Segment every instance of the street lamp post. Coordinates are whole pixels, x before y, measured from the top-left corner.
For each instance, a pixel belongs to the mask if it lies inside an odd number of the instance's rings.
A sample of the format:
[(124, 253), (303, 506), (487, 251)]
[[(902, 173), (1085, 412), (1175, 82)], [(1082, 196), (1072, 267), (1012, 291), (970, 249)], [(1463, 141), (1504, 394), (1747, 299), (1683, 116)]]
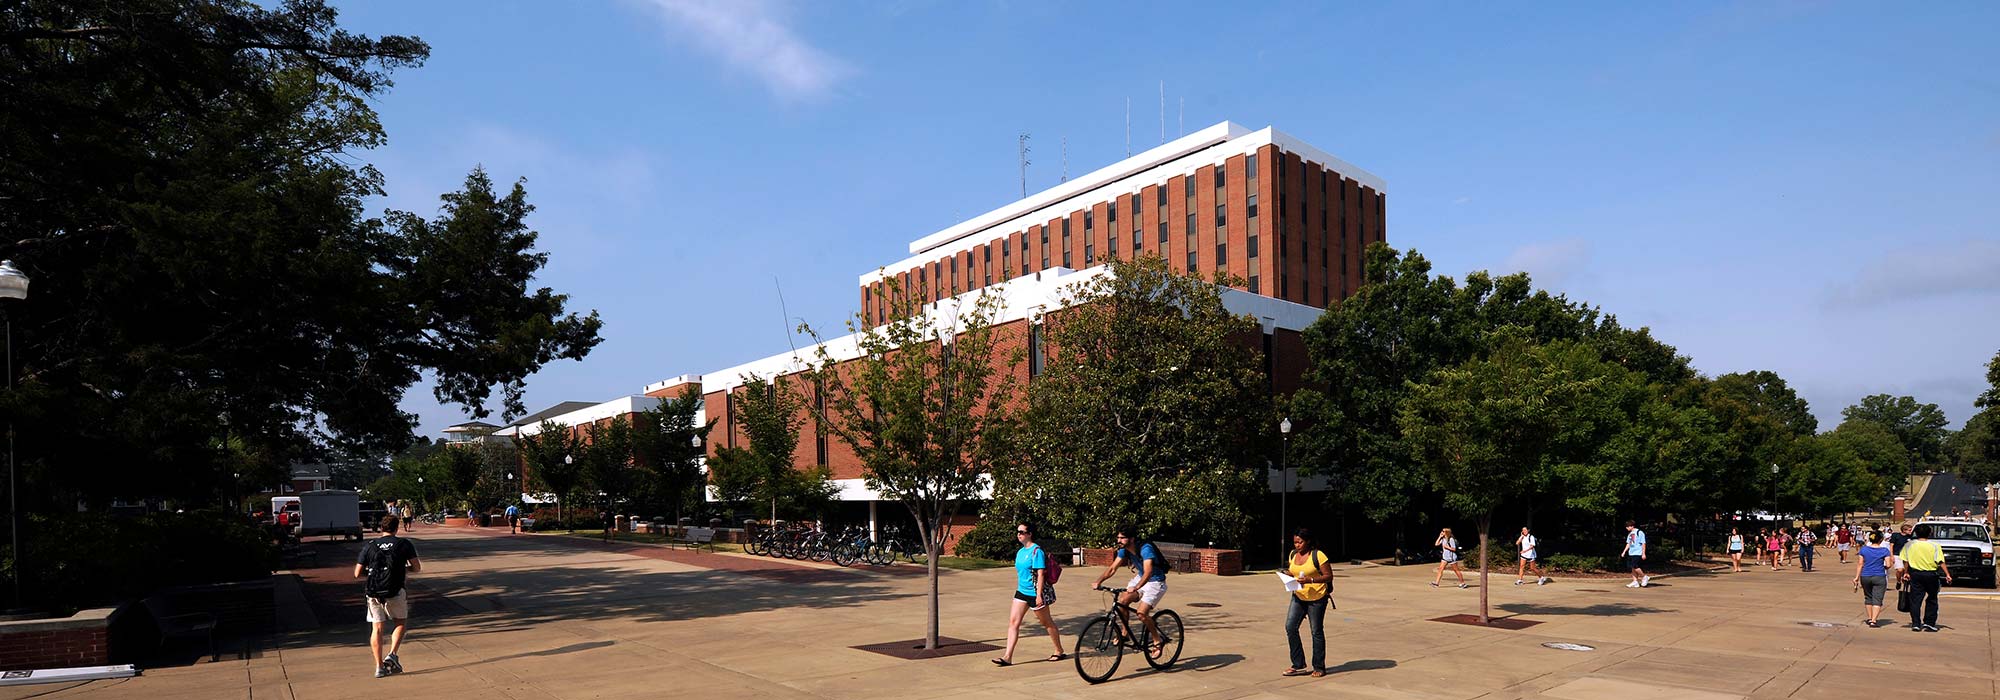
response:
[[(24, 557), (20, 547), (18, 503), (18, 481), (15, 457), (15, 434), (13, 421), (10, 414), (7, 427), (7, 452), (10, 535), (14, 561), (10, 573), (14, 607), (19, 608), (22, 602), (20, 576)], [(0, 299), (26, 300), (30, 279), (12, 264), (11, 260), (0, 261)], [(11, 398), (14, 387), (14, 374), (12, 364), (11, 314), (6, 317), (5, 330), (7, 387)]]
[(1281, 526), (1280, 530), (1281, 544), (1278, 553), (1282, 561), (1289, 548), (1288, 507), (1289, 478), (1288, 455), (1288, 443), (1292, 425), (1288, 417), (1284, 417), (1279, 424), (1282, 444), (1281, 451)]
[(1778, 464), (1774, 463), (1770, 465), (1770, 472), (1772, 476), (1772, 488), (1771, 509), (1770, 513), (1773, 523), (1777, 520), (1778, 500), (1776, 492), (1777, 488), (1778, 475), (1781, 469)]
[[(510, 495), (510, 499), (518, 500), (519, 493), (512, 493), (514, 476), (513, 472), (506, 472), (505, 478)], [(512, 516), (507, 518), (510, 526), (510, 534), (518, 534), (518, 516)], [(508, 507), (515, 508), (516, 506), (510, 502)]]

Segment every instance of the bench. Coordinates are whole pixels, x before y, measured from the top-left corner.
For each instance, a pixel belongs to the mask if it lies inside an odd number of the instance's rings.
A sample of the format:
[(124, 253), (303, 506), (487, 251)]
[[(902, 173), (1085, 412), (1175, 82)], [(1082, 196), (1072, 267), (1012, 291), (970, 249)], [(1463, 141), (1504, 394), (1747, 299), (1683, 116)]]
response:
[(706, 546), (712, 546), (716, 533), (715, 528), (701, 527), (689, 527), (682, 530), (681, 536), (673, 541), (674, 544), (684, 545), (689, 549), (696, 549)]
[(1175, 572), (1184, 573), (1198, 572), (1198, 563), (1197, 546), (1192, 544), (1155, 541), (1154, 544), (1162, 557), (1166, 558)]
[(144, 599), (142, 603), (148, 611), (160, 633), (160, 645), (164, 649), (170, 639), (205, 637), (211, 661), (219, 660), (214, 634), (218, 619), (210, 612), (177, 613), (164, 596), (153, 596)]

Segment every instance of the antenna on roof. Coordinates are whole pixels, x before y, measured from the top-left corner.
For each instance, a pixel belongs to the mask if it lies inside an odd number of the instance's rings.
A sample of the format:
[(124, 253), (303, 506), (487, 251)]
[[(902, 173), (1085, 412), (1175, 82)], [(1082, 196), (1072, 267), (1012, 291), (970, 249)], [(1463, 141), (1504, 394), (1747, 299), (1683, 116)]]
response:
[(1160, 81), (1160, 143), (1164, 145), (1165, 139), (1165, 133), (1164, 110), (1165, 103), (1164, 98), (1164, 80)]
[(1125, 107), (1125, 134), (1126, 156), (1130, 158), (1131, 152), (1131, 147), (1130, 98), (1127, 96)]
[(782, 294), (782, 288), (777, 276), (773, 274), (773, 280), (781, 306), (781, 312), (786, 331), (788, 343), (792, 350), (794, 359), (797, 359), (797, 349), (793, 334), (792, 317), (790, 317)]
[(1030, 162), (1028, 155), (1031, 149), (1029, 145), (1030, 134), (1024, 131), (1017, 138), (1022, 198), (1025, 198), (1027, 192), (1026, 169)]
[(1061, 182), (1066, 182), (1067, 176), (1067, 159), (1066, 136), (1061, 138)]

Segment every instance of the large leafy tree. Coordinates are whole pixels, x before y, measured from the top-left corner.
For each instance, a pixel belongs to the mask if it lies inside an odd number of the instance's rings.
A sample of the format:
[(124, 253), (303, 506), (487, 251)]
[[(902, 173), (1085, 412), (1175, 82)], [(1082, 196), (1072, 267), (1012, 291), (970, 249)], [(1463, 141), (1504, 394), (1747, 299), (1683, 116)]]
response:
[(1902, 446), (1905, 454), (1904, 473), (1910, 473), (1936, 467), (1940, 464), (1949, 421), (1937, 404), (1920, 403), (1914, 397), (1877, 394), (1865, 397), (1857, 404), (1844, 408), (1842, 414), (1845, 421), (1865, 421), (1879, 425), (1893, 435)]
[(1491, 351), (1483, 357), (1431, 372), (1422, 383), (1413, 383), (1397, 420), (1413, 458), (1445, 495), (1446, 504), (1476, 520), (1479, 530), (1481, 586), (1479, 622), (1488, 623), (1488, 538), (1493, 510), (1528, 493), (1533, 487), (1532, 476), (1553, 463), (1565, 462), (1571, 450), (1593, 451), (1592, 436), (1572, 433), (1577, 424), (1598, 422), (1587, 414), (1618, 404), (1619, 399), (1598, 397), (1620, 370), (1604, 367), (1593, 350), (1567, 340), (1542, 346), (1533, 343), (1525, 329), (1505, 328), (1491, 336)]
[(620, 502), (629, 496), (639, 477), (635, 460), (633, 424), (628, 416), (615, 416), (607, 420), (590, 424), (586, 429), (582, 461), (584, 465), (584, 480), (593, 486), (598, 493), (607, 537), (612, 517)]
[(0, 4), (0, 254), (35, 279), (30, 298), (8, 305), (19, 384), (0, 407), (19, 428), (29, 505), (135, 496), (207, 497), (226, 473), (225, 445), (279, 464), (330, 448), (387, 455), (409, 441), (414, 417), (397, 409), (405, 391), (426, 374), (435, 379), (435, 395), (476, 415), (520, 413), (523, 380), (548, 361), (581, 358), (598, 342), (599, 319), (566, 312), (563, 295), (529, 286), (546, 257), (535, 251), (524, 188), (498, 190), (477, 170), (432, 219), (395, 211), (380, 219), (364, 216), (363, 201), (383, 193), (383, 178), (360, 158), (386, 138), (371, 106), (390, 86), (390, 72), (422, 63), (430, 49), (412, 36), (366, 37), (342, 30), (324, 0), (258, 4), (236, 0), (19, 1)]
[(1971, 483), (1980, 484), (2000, 483), (2000, 352), (1988, 363), (1986, 377), (1990, 386), (1975, 401), (1975, 406), (1983, 409), (1967, 420), (1962, 429), (1951, 434), (1945, 448), (1945, 459), (1954, 472)]
[(794, 457), (803, 422), (804, 399), (783, 383), (749, 374), (733, 399), (735, 425), (740, 426), (749, 442), (747, 447), (720, 447), (708, 464), (720, 500), (768, 505), (773, 521), (783, 512), (812, 517), (820, 513), (835, 494), (827, 467), (796, 469)]
[(1146, 532), (1175, 533), (1198, 540), (1240, 544), (1250, 512), (1264, 488), (1264, 468), (1275, 423), (1260, 351), (1250, 342), (1261, 330), (1255, 317), (1232, 314), (1223, 306), (1219, 282), (1174, 273), (1155, 255), (1111, 262), (1109, 273), (1064, 291), (1058, 310), (1045, 316), (1041, 329), (1044, 368), (1029, 384), (1018, 430), (1010, 431), (1013, 458), (994, 464), (994, 511), (1044, 522), (1053, 533), (1079, 541), (1109, 543), (1118, 523), (1135, 523)]
[(1781, 376), (1767, 369), (1745, 372), (1725, 374), (1715, 378), (1708, 389), (1711, 394), (1739, 402), (1753, 409), (1758, 413), (1776, 418), (1786, 431), (1797, 438), (1818, 434), (1818, 422), (1806, 401), (1795, 392)]
[(649, 506), (672, 512), (677, 520), (684, 507), (701, 499), (703, 443), (707, 438), (716, 420), (703, 421), (696, 419), (703, 405), (701, 394), (690, 386), (677, 396), (666, 398), (654, 407), (634, 416), (633, 440), (635, 457), (642, 467), (645, 500)]
[(907, 507), (927, 555), (928, 592), (925, 649), (937, 648), (940, 622), (938, 564), (953, 520), (965, 503), (979, 498), (1006, 445), (1000, 437), (1010, 424), (1021, 352), (1014, 350), (1026, 339), (1019, 327), (995, 327), (995, 321), (1006, 306), (1000, 289), (990, 289), (925, 307), (918, 299), (926, 290), (904, 295), (892, 279), (887, 297), (894, 301), (885, 323), (871, 326), (859, 313), (848, 321), (858, 357), (834, 357), (829, 343), (820, 343), (804, 376), (821, 393), (824, 409), (818, 413), (827, 427), (858, 456), (868, 488)]
[(581, 440), (568, 426), (552, 421), (542, 421), (533, 434), (516, 438), (515, 446), (527, 475), (527, 484), (545, 495), (553, 496), (557, 503), (558, 518), (566, 528), (572, 527), (564, 510), (585, 483), (587, 465), (581, 459), (584, 446)]

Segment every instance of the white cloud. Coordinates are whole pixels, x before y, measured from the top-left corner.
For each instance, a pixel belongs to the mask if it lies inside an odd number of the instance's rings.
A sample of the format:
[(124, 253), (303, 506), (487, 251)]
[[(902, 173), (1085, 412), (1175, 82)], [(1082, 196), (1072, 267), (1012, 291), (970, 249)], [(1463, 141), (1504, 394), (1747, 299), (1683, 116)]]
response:
[(656, 12), (673, 35), (691, 40), (697, 47), (760, 79), (780, 98), (795, 100), (816, 98), (829, 93), (836, 84), (854, 72), (850, 64), (807, 43), (794, 32), (780, 8), (771, 0), (635, 0)]
[(1835, 306), (1869, 305), (1964, 294), (2000, 293), (2000, 240), (1971, 240), (1954, 244), (1939, 244), (1892, 251), (1874, 260), (1849, 281), (1836, 285), (1830, 290), (1829, 301)]
[(1554, 241), (1530, 244), (1517, 249), (1500, 265), (1502, 274), (1517, 271), (1528, 272), (1538, 287), (1548, 288), (1560, 287), (1577, 277), (1584, 269), (1591, 257), (1590, 244), (1583, 239), (1573, 238)]

